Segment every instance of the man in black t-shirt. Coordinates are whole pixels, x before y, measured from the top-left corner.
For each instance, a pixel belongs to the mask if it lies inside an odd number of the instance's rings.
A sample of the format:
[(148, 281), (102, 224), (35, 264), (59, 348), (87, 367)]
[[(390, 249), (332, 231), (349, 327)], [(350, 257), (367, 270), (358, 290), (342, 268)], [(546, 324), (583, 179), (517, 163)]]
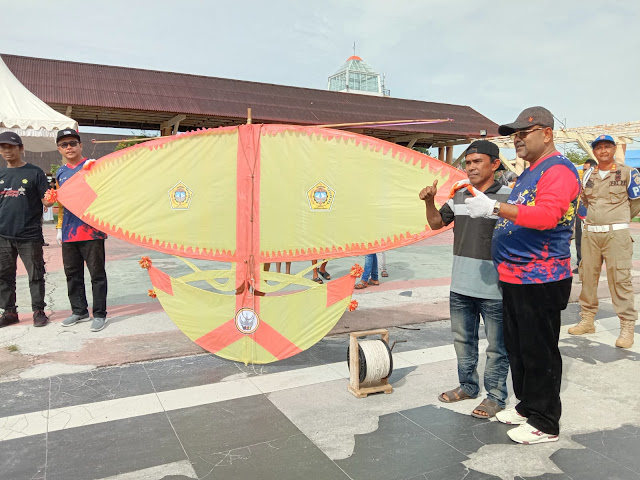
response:
[(44, 299), (45, 293), (42, 220), (43, 205), (49, 207), (53, 204), (45, 201), (44, 196), (49, 186), (44, 172), (38, 167), (23, 161), (24, 148), (21, 138), (13, 132), (2, 132), (0, 136), (0, 154), (7, 163), (7, 167), (0, 169), (0, 308), (4, 310), (0, 318), (0, 328), (13, 324), (18, 322), (16, 299), (16, 283), (17, 261), (18, 254), (27, 269), (33, 312), (34, 326), (38, 327), (45, 326), (49, 320), (44, 310), (46, 304)]

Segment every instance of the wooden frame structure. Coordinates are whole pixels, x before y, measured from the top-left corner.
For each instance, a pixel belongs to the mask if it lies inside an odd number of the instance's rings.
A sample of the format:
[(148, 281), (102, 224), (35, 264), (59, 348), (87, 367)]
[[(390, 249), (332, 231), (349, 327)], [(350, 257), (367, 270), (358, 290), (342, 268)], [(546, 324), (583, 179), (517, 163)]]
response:
[(362, 387), (359, 380), (360, 376), (359, 350), (358, 337), (376, 335), (380, 335), (380, 339), (389, 345), (389, 337), (388, 330), (384, 329), (377, 329), (368, 331), (352, 332), (350, 334), (349, 361), (350, 379), (348, 387), (348, 391), (358, 398), (364, 398), (373, 393), (383, 392), (389, 394), (393, 392), (393, 387), (388, 382), (387, 378), (382, 379), (379, 384), (366, 387)]
[[(634, 142), (635, 138), (640, 136), (640, 121), (634, 121), (632, 122), (609, 124), (554, 130), (554, 140), (556, 144), (575, 143), (593, 159), (596, 160), (590, 145), (593, 140), (598, 136), (602, 134), (606, 134), (613, 137), (617, 147), (615, 156), (618, 161), (624, 162), (626, 149), (626, 145)], [(501, 152), (500, 157), (502, 162), (506, 168), (519, 174), (523, 172), (526, 167), (523, 159), (517, 158), (514, 160), (508, 160)], [(514, 149), (513, 141), (507, 136), (496, 137), (489, 138), (487, 139), (496, 144), (501, 148)], [(457, 167), (464, 158), (464, 152), (451, 164)]]

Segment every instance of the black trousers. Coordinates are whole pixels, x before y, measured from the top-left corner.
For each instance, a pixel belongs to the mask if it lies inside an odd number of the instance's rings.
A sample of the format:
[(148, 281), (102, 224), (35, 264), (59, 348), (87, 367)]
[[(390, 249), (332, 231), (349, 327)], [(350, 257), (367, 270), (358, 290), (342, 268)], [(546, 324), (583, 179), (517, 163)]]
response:
[(12, 240), (0, 237), (0, 308), (13, 313), (17, 312), (16, 301), (16, 287), (17, 257), (20, 257), (27, 271), (28, 275), (32, 307), (32, 311), (45, 310), (45, 265), (43, 254), (42, 242)]
[(578, 218), (576, 218), (575, 231), (575, 244), (577, 255), (577, 265), (579, 266), (581, 262), (582, 256), (581, 252), (582, 232), (582, 221)]
[(62, 255), (64, 269), (67, 281), (68, 295), (73, 314), (82, 315), (88, 313), (88, 305), (86, 297), (84, 275), (84, 264), (86, 263), (91, 279), (93, 299), (93, 316), (105, 318), (107, 314), (106, 308), (107, 292), (107, 278), (105, 268), (105, 248), (103, 239), (62, 243)]
[(571, 290), (572, 279), (568, 278), (560, 281), (548, 283), (519, 285), (500, 282), (503, 293), (503, 331), (511, 369), (514, 393), (520, 402), (515, 408), (522, 415), (528, 417), (528, 423), (542, 432), (553, 435), (559, 434), (559, 421), (561, 414), (560, 390), (562, 371), (562, 360), (558, 345), (561, 320), (561, 311), (566, 308)]

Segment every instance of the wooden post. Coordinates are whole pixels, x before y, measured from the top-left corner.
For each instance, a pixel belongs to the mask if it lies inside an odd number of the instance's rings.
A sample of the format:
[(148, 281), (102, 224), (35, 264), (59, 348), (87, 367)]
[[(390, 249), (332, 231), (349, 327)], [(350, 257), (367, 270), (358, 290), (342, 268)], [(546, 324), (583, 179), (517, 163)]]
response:
[(438, 147), (438, 159), (443, 162), (445, 162), (445, 147)]
[(251, 108), (250, 106), (247, 110), (247, 125), (252, 124), (252, 115)]
[(446, 147), (446, 163), (451, 165), (453, 161), (453, 146), (451, 145), (447, 146)]

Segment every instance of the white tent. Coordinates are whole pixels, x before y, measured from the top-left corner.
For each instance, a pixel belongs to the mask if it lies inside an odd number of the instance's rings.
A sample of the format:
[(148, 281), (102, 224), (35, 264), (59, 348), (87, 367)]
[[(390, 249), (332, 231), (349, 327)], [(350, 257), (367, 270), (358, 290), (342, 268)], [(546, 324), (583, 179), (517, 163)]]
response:
[(78, 125), (74, 120), (54, 110), (28, 90), (13, 74), (0, 57), (0, 132), (12, 131), (21, 136), (26, 150), (37, 152), (51, 151), (56, 149), (55, 139), (58, 131), (65, 128), (72, 128), (77, 129)]

